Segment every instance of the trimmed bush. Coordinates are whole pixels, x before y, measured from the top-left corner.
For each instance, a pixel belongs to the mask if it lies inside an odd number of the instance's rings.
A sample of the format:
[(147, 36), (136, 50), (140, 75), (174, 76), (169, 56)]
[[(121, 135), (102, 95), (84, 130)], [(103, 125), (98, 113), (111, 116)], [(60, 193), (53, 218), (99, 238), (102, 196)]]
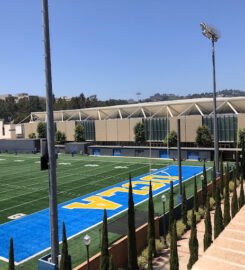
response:
[(157, 254), (161, 253), (163, 249), (163, 247), (164, 247), (162, 242), (158, 239), (157, 238), (155, 242), (156, 246), (156, 250)]
[(210, 197), (209, 202), (210, 206), (210, 210), (214, 210), (215, 208), (215, 201), (213, 197)]
[(185, 233), (186, 229), (186, 225), (180, 220), (179, 219), (176, 223), (176, 227), (177, 237), (178, 240), (181, 239), (182, 235)]
[(198, 212), (201, 218), (202, 219), (203, 219), (205, 215), (205, 211), (204, 208), (200, 207), (199, 206)]
[[(187, 214), (188, 220), (188, 226), (190, 226), (191, 228), (192, 216), (192, 210), (189, 210)], [(200, 212), (195, 212), (196, 219), (196, 223), (200, 222), (201, 218), (201, 217), (199, 213)]]

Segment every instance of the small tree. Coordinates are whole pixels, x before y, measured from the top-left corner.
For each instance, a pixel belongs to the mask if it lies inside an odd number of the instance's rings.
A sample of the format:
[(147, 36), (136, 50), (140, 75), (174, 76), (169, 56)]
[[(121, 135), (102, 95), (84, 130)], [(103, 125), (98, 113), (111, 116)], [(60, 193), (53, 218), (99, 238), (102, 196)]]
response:
[(206, 166), (204, 161), (203, 168), (203, 174), (202, 189), (202, 205), (205, 206), (207, 198), (207, 179)]
[(46, 123), (43, 122), (39, 122), (37, 126), (37, 130), (38, 138), (47, 138), (47, 127)]
[(239, 129), (238, 133), (239, 145), (241, 146), (242, 145), (242, 141), (245, 140), (245, 128), (240, 128), (242, 129)]
[(199, 205), (198, 204), (197, 186), (197, 180), (195, 175), (194, 180), (194, 208), (195, 212), (198, 212)]
[(176, 131), (172, 131), (168, 134), (167, 135), (164, 140), (164, 144), (169, 146), (170, 147), (176, 147), (177, 145), (177, 135)]
[(218, 187), (216, 190), (216, 197), (215, 202), (216, 200), (216, 206), (214, 218), (214, 239), (216, 239), (223, 230), (224, 228), (222, 212), (221, 207), (220, 191)]
[(201, 126), (199, 126), (196, 132), (197, 134), (196, 138), (196, 142), (199, 147), (211, 147), (213, 143), (212, 142), (212, 138), (209, 128), (205, 125)]
[(240, 141), (242, 150), (241, 151), (241, 176), (244, 180), (245, 178), (245, 128), (244, 130), (244, 136), (241, 137)]
[(191, 269), (194, 264), (198, 259), (198, 248), (199, 246), (197, 237), (196, 220), (196, 216), (193, 208), (192, 212), (192, 216), (191, 231), (191, 235), (189, 241), (189, 250), (190, 256), (189, 261), (187, 267), (188, 270)]
[(243, 182), (243, 178), (241, 178), (240, 190), (239, 203), (239, 209), (241, 209), (244, 205), (244, 198), (245, 200), (244, 195), (244, 191)]
[(131, 175), (129, 175), (129, 184), (128, 203), (128, 269), (131, 270), (136, 270), (138, 269), (137, 256), (136, 235), (135, 232), (135, 213), (134, 206), (133, 193), (132, 188)]
[(215, 161), (213, 164), (212, 180), (212, 195), (214, 199), (216, 195), (216, 189), (217, 185), (216, 178), (216, 170)]
[(81, 142), (85, 141), (84, 131), (84, 127), (83, 125), (79, 123), (80, 124), (77, 124), (75, 128), (74, 139), (76, 142)]
[(183, 187), (182, 202), (181, 208), (182, 212), (181, 210), (182, 216), (182, 220), (183, 224), (187, 227), (185, 228), (188, 228), (188, 224), (187, 211), (188, 211), (187, 204), (186, 191), (185, 186), (183, 183)]
[(148, 208), (148, 269), (153, 269), (152, 261), (154, 256), (156, 255), (155, 235), (155, 231), (154, 212), (154, 206), (152, 194), (152, 186), (150, 181), (149, 193)]
[(231, 204), (231, 214), (233, 219), (236, 214), (237, 214), (238, 210), (238, 202), (237, 193), (236, 184), (236, 180), (234, 177), (234, 187), (232, 199)]
[(66, 136), (64, 132), (58, 131), (56, 133), (56, 143), (59, 144), (64, 144), (66, 141)]
[(101, 252), (100, 265), (100, 270), (107, 270), (109, 267), (109, 248), (108, 236), (107, 221), (107, 212), (105, 208), (104, 211), (103, 219), (102, 236)]
[(168, 228), (170, 233), (171, 233), (171, 229), (173, 224), (174, 218), (174, 198), (173, 187), (173, 183), (171, 180), (170, 185), (170, 191), (169, 206), (169, 226)]
[(9, 252), (9, 261), (8, 270), (15, 270), (14, 257), (14, 249), (13, 240), (11, 237), (10, 241)]
[(35, 139), (36, 138), (36, 134), (33, 132), (34, 133), (30, 133), (28, 136), (29, 139)]
[(224, 203), (224, 227), (226, 227), (229, 223), (231, 219), (230, 210), (230, 201), (229, 188), (229, 184), (228, 171), (226, 168), (225, 179), (224, 177), (225, 182), (225, 186)]
[(208, 195), (207, 199), (205, 211), (205, 226), (204, 243), (204, 252), (212, 243), (212, 226), (210, 212), (210, 206), (209, 197)]
[(66, 234), (66, 229), (65, 224), (63, 221), (62, 234), (62, 250), (60, 266), (60, 270), (67, 270), (71, 269), (69, 267), (69, 263), (68, 246)]
[(145, 135), (144, 124), (142, 123), (137, 123), (134, 128), (135, 140), (136, 145), (143, 145), (141, 144), (145, 143)]
[(171, 234), (170, 251), (170, 270), (179, 270), (179, 261), (178, 257), (177, 242), (176, 222), (174, 219), (173, 225), (171, 229)]
[(221, 153), (220, 169), (220, 188), (222, 196), (224, 196), (224, 174), (223, 159), (223, 154)]

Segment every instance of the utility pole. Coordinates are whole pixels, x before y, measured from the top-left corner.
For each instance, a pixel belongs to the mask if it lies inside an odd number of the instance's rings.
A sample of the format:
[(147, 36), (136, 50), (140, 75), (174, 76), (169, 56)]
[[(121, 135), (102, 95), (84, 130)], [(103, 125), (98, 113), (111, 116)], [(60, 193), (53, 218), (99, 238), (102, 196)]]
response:
[(182, 167), (181, 162), (182, 164), (181, 155), (181, 132), (180, 123), (180, 119), (177, 119), (177, 141), (178, 157), (178, 166), (179, 182), (179, 192), (180, 198), (182, 201)]
[(45, 66), (46, 92), (46, 100), (47, 122), (47, 138), (49, 161), (49, 172), (48, 170), (49, 178), (49, 193), (50, 215), (51, 251), (51, 259), (54, 264), (58, 267), (59, 240), (58, 242), (58, 222), (57, 203), (56, 170), (56, 158), (55, 154), (54, 133), (53, 107), (52, 79), (51, 68), (50, 43), (49, 22), (48, 4), (48, 0), (43, 0), (43, 26), (44, 38), (44, 42)]
[(212, 56), (213, 76), (213, 110), (214, 120), (213, 124), (214, 144), (214, 159), (217, 173), (218, 171), (219, 173), (219, 143), (218, 134), (217, 115), (216, 95), (216, 77), (215, 58), (215, 42), (217, 42), (220, 37), (216, 29), (202, 22), (200, 25), (202, 30), (202, 34), (212, 42)]

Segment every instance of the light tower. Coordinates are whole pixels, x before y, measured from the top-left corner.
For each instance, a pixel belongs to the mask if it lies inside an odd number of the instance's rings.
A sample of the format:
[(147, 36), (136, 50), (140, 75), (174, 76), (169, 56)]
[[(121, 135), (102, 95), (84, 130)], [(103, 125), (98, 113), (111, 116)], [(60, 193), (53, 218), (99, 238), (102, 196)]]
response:
[(202, 30), (202, 34), (210, 40), (211, 40), (212, 44), (212, 55), (213, 75), (213, 112), (214, 116), (213, 127), (214, 133), (213, 131), (214, 137), (214, 159), (216, 167), (217, 172), (219, 172), (219, 153), (218, 136), (217, 121), (216, 102), (216, 80), (215, 61), (215, 45), (214, 47), (215, 42), (217, 42), (220, 37), (216, 29), (202, 22), (200, 25)]

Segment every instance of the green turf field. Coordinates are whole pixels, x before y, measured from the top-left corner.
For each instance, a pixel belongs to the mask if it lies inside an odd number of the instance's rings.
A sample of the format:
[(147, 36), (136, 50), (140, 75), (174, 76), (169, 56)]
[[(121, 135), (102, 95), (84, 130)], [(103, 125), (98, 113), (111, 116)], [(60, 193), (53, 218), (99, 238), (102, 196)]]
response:
[[(84, 156), (77, 155), (73, 157), (70, 155), (59, 155), (57, 162), (57, 187), (58, 203), (63, 202), (117, 183), (129, 178), (128, 177), (129, 173), (134, 177), (149, 172), (150, 164), (152, 169), (159, 168), (173, 163), (172, 161), (156, 159), (151, 160), (143, 158), (102, 157)], [(47, 208), (49, 204), (48, 191), (48, 176), (47, 171), (40, 171), (39, 155), (17, 154), (19, 155), (0, 154), (0, 223), (9, 221), (8, 217), (15, 214), (20, 213), (29, 214)], [(80, 235), (69, 241), (70, 252), (72, 256), (74, 266), (80, 263), (84, 260), (86, 254), (82, 242), (82, 236)], [(89, 232), (93, 240), (91, 246), (91, 255), (99, 251), (99, 241), (100, 237), (99, 230), (99, 226)], [(33, 259), (28, 262), (16, 268), (26, 270), (24, 269), (32, 270), (37, 269), (37, 259)], [(155, 208), (156, 212), (161, 213), (161, 201), (155, 198)], [(109, 234), (111, 242), (117, 239), (121, 235)], [(7, 265), (0, 261), (0, 269), (7, 269)], [(192, 195), (192, 184), (188, 188), (187, 194)], [(147, 210), (146, 203), (140, 206), (141, 210)], [(202, 165), (202, 163), (196, 162), (186, 163), (193, 165)]]
[[(117, 183), (127, 179), (129, 172), (134, 176), (149, 172), (149, 161), (146, 159), (122, 158), (108, 158), (83, 156), (59, 155), (57, 162), (57, 187), (58, 203), (63, 202)], [(0, 223), (6, 222), (11, 215), (19, 213), (29, 214), (48, 207), (48, 176), (47, 171), (40, 171), (39, 155), (10, 155), (0, 154), (0, 168), (1, 172), (0, 185)], [(152, 163), (152, 168), (159, 168), (167, 164), (166, 161), (154, 160)], [(128, 168), (115, 168), (119, 166)]]

